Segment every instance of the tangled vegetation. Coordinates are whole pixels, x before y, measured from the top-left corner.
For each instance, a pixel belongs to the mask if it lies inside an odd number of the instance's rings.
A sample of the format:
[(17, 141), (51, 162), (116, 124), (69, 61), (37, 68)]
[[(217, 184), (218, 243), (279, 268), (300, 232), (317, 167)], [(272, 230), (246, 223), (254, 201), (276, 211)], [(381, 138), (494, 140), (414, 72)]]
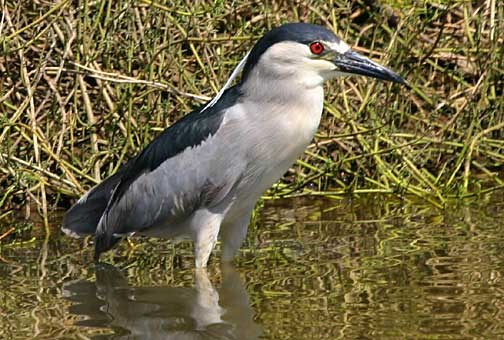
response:
[(72, 200), (117, 169), (166, 127), (214, 95), (246, 52), (265, 31), (284, 22), (297, 21), (317, 23), (329, 27), (357, 50), (403, 75), (410, 84), (410, 88), (357, 77), (346, 78), (327, 84), (325, 112), (317, 136), (302, 158), (267, 195), (273, 197), (300, 195), (332, 195), (382, 193), (421, 198), (442, 207), (452, 198), (464, 198), (504, 187), (502, 172), (504, 168), (504, 7), (494, 0), (476, 2), (462, 1), (286, 1), (260, 2), (116, 0), (70, 1), (0, 0), (2, 10), (0, 20), (0, 200), (1, 218), (24, 206), (38, 207), (47, 224), (47, 212), (57, 207), (68, 207)]

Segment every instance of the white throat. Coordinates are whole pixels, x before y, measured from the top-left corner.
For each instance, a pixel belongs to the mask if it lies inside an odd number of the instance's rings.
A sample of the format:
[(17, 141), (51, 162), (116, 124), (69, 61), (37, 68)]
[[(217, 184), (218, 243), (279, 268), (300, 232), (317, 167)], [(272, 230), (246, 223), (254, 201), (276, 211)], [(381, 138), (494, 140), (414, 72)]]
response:
[[(323, 109), (324, 93), (322, 84), (315, 86), (308, 86), (305, 82), (295, 81), (289, 77), (277, 78), (264, 76), (261, 72), (261, 68), (256, 68), (242, 85), (244, 111), (247, 116), (247, 121), (251, 129), (255, 130), (253, 134), (261, 136), (260, 144), (267, 143), (264, 148), (278, 148), (272, 156), (286, 159), (292, 163), (304, 150), (311, 141), (319, 125)], [(266, 152), (262, 154), (271, 154), (271, 152)]]

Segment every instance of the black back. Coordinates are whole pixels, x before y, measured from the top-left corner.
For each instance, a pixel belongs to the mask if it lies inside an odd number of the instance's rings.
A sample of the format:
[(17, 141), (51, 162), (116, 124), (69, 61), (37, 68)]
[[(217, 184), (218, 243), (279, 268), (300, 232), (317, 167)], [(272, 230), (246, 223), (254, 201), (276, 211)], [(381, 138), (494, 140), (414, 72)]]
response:
[(175, 156), (189, 147), (197, 146), (218, 130), (223, 120), (225, 109), (235, 104), (240, 94), (240, 87), (236, 86), (227, 90), (216, 104), (203, 111), (203, 106), (187, 115), (165, 130), (150, 143), (137, 155), (131, 159), (114, 174), (89, 191), (86, 199), (78, 202), (70, 209), (66, 213), (63, 219), (62, 227), (80, 235), (94, 234), (101, 217), (108, 207), (112, 207), (114, 203), (120, 200), (131, 184), (143, 173), (153, 171), (166, 160)]
[(116, 189), (112, 198), (111, 204), (120, 199), (131, 183), (143, 173), (153, 171), (166, 160), (175, 156), (189, 147), (193, 147), (199, 145), (211, 135), (215, 134), (222, 122), (224, 115), (225, 109), (235, 104), (241, 91), (237, 85), (225, 91), (221, 99), (212, 106), (203, 111), (202, 110), (204, 106), (182, 118), (164, 131), (141, 151), (141, 153), (131, 160), (125, 166), (124, 173), (121, 177), (121, 182)]

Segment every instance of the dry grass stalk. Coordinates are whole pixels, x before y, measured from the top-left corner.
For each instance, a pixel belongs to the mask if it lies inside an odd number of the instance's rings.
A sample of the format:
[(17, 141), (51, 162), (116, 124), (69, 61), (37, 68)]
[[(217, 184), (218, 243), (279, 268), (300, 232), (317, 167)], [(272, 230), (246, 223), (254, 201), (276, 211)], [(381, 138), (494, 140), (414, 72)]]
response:
[(330, 195), (380, 193), (417, 196), (443, 207), (451, 198), (477, 195), (503, 187), (504, 142), (503, 63), (504, 9), (493, 0), (482, 2), (477, 7), (468, 1), (404, 4), (391, 1), (373, 2), (313, 1), (309, 5), (272, 2), (268, 6), (247, 1), (235, 2), (233, 6), (223, 2), (114, 1), (50, 2), (1, 0), (0, 37), (0, 207), (5, 211), (30, 202), (38, 202), (43, 217), (56, 206), (69, 206), (71, 196), (77, 196), (114, 171), (168, 125), (211, 97), (225, 81), (235, 64), (265, 30), (287, 21), (306, 21), (327, 25), (362, 52), (388, 65), (406, 77), (411, 85), (411, 90), (364, 79), (345, 79), (330, 84), (327, 89), (326, 110), (319, 133), (305, 155), (267, 196)]

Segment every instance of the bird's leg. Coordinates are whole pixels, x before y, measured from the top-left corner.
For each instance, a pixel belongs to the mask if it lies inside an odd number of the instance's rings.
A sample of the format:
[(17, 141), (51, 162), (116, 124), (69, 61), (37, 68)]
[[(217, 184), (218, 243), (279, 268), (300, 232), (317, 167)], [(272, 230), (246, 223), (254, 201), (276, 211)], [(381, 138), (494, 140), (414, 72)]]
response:
[(215, 246), (219, 232), (220, 227), (222, 220), (222, 215), (220, 214), (213, 213), (207, 210), (200, 210), (195, 213), (192, 223), (193, 237), (195, 248), (195, 260), (196, 268), (202, 268), (206, 267), (210, 255)]
[(204, 330), (209, 325), (221, 323), (222, 321), (221, 317), (224, 311), (219, 304), (219, 294), (212, 284), (208, 276), (208, 271), (204, 268), (197, 268), (195, 271), (195, 286), (197, 293), (196, 305), (192, 310), (191, 314), (196, 321), (198, 330)]
[(222, 226), (222, 229), (220, 234), (222, 242), (222, 261), (228, 262), (232, 261), (238, 251), (244, 240), (247, 234), (248, 227), (253, 209), (252, 209), (247, 213), (246, 213), (239, 219), (233, 223), (226, 224)]

